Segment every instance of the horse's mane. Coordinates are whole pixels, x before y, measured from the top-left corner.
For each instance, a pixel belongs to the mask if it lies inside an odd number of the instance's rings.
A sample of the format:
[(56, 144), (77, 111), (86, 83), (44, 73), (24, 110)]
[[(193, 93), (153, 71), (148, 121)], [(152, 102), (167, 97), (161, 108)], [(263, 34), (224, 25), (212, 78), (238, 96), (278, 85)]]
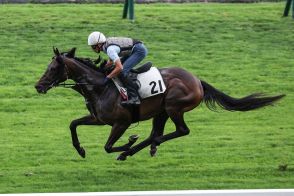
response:
[(64, 52), (60, 53), (60, 54), (65, 56), (69, 58), (71, 58), (77, 61), (83, 65), (90, 68), (91, 69), (97, 72), (103, 73), (104, 74), (106, 73), (105, 66), (107, 62), (107, 61), (101, 58), (101, 56), (100, 56), (95, 60), (93, 60), (89, 58), (80, 57), (76, 57), (75, 54), (76, 48), (72, 48), (69, 52)]
[(87, 66), (91, 68), (96, 71), (101, 72), (103, 71), (94, 63), (94, 61), (89, 58), (86, 58), (74, 57), (74, 59)]
[[(69, 58), (72, 58), (92, 69), (95, 71), (103, 73), (103, 71), (100, 66), (105, 64), (105, 61), (100, 62), (102, 61), (100, 60), (102, 60), (100, 56), (99, 57), (97, 60), (93, 60), (89, 58), (80, 57), (70, 56), (69, 57), (68, 52), (62, 52), (61, 55), (64, 55)], [(99, 63), (100, 63), (98, 67), (97, 64)]]

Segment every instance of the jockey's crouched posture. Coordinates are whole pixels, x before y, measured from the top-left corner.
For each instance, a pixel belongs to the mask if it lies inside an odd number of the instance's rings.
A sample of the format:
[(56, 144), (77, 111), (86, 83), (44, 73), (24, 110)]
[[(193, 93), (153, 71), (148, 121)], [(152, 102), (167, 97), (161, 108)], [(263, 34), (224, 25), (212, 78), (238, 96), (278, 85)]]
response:
[(97, 54), (102, 51), (108, 55), (109, 59), (106, 66), (115, 65), (115, 67), (111, 73), (107, 75), (104, 81), (104, 85), (112, 78), (118, 76), (126, 87), (128, 94), (128, 100), (121, 103), (123, 105), (139, 105), (140, 101), (137, 90), (138, 90), (138, 86), (132, 79), (128, 77), (130, 70), (134, 67), (145, 58), (148, 52), (147, 48), (144, 45), (141, 41), (129, 38), (121, 37), (110, 37), (106, 38), (103, 33), (99, 32), (92, 32), (88, 37), (88, 43)]

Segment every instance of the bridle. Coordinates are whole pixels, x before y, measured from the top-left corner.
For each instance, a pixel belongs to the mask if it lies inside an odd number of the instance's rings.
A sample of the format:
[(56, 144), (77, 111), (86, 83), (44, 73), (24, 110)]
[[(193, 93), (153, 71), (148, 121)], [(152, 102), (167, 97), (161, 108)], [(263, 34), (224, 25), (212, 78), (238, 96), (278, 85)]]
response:
[[(71, 88), (74, 86), (79, 85), (90, 85), (88, 86), (92, 85), (92, 86), (95, 84), (91, 84), (83, 82), (69, 83), (64, 82), (66, 81), (69, 79), (69, 70), (67, 66), (63, 60), (62, 58), (62, 62), (58, 62), (61, 63), (62, 63), (64, 67), (64, 70), (66, 75), (66, 79), (65, 81), (61, 83), (59, 83), (59, 79), (53, 82), (50, 86), (51, 87), (56, 87)], [(62, 56), (63, 57), (65, 57), (64, 53)]]

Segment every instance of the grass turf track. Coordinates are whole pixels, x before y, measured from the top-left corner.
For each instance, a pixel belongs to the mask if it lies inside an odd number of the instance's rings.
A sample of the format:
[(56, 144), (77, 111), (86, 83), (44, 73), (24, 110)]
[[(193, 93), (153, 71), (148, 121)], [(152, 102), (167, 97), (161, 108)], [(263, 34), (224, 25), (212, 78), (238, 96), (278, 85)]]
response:
[[(133, 24), (127, 20), (121, 20), (122, 5), (114, 4), (0, 5), (0, 143), (0, 193), (106, 191), (156, 190), (211, 189), (294, 188), (294, 147), (294, 97), (293, 93), (294, 75), (294, 36), (293, 19), (281, 17), (285, 3), (231, 4), (200, 4), (144, 4), (136, 5), (136, 20)], [(264, 92), (273, 94), (286, 93), (286, 97), (274, 107), (270, 107), (246, 113), (221, 111), (217, 113), (209, 111), (204, 104), (184, 116), (191, 131), (190, 135), (162, 144), (155, 159), (150, 157), (148, 148), (122, 162), (115, 161), (117, 154), (107, 154), (103, 148), (108, 136), (110, 127), (79, 127), (78, 132), (81, 143), (87, 151), (87, 159), (81, 159), (72, 146), (68, 125), (72, 120), (87, 114), (83, 98), (73, 91), (59, 88), (50, 91), (45, 95), (38, 95), (33, 87), (53, 56), (52, 45), (57, 46), (63, 51), (74, 47), (78, 47), (77, 56), (95, 58), (96, 56), (87, 45), (87, 35), (94, 30), (99, 30), (110, 36), (128, 36), (143, 40), (150, 51), (147, 59), (159, 67), (181, 66), (231, 96), (240, 97), (255, 92)], [(151, 121), (145, 121), (127, 131), (117, 144), (124, 144), (130, 134), (140, 134), (140, 141), (149, 135), (151, 128)], [(171, 132), (174, 128), (170, 120), (166, 127), (166, 132)], [(286, 171), (280, 171), (279, 166), (287, 166)]]

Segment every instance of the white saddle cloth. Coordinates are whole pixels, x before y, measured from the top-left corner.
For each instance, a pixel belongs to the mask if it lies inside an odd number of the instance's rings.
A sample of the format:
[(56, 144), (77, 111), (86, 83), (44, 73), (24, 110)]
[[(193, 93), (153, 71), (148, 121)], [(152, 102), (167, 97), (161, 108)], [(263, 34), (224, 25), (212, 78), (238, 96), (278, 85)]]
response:
[[(158, 69), (154, 67), (151, 67), (149, 71), (142, 73), (138, 74), (137, 78), (139, 86), (138, 92), (141, 98), (142, 99), (143, 99), (154, 96), (160, 94), (164, 93), (166, 89), (166, 87), (161, 75)], [(126, 90), (122, 85), (121, 81), (117, 78), (114, 78), (112, 79), (118, 90), (121, 94), (126, 92)], [(124, 95), (121, 96), (124, 98)]]

